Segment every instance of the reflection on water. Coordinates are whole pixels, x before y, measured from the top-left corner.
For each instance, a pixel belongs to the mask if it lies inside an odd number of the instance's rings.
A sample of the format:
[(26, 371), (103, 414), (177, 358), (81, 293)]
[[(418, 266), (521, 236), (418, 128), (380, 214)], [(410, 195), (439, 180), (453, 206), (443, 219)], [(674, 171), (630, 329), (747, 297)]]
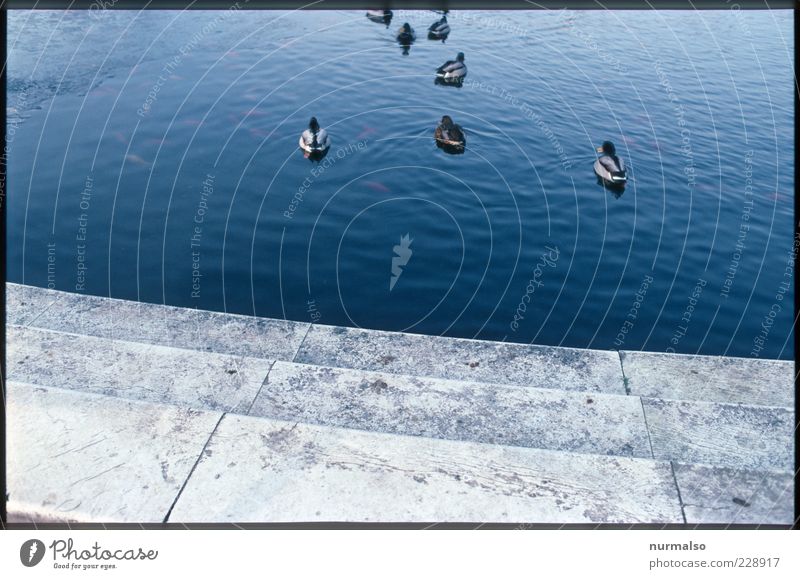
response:
[[(9, 278), (13, 281), (123, 298), (308, 321), (310, 302), (317, 322), (566, 346), (789, 358), (791, 350), (792, 256), (793, 145), (791, 12), (532, 12), (450, 11), (447, 42), (398, 42), (396, 31), (403, 22), (424, 33), (442, 16), (431, 11), (396, 11), (392, 19), (365, 17), (364, 11), (244, 12), (13, 11), (9, 15)], [(623, 194), (599, 186), (592, 168), (602, 141), (614, 141), (632, 176)], [(324, 120), (333, 142), (325, 157), (309, 163), (296, 143), (313, 114)], [(442, 154), (430, 133), (445, 113), (458, 121), (469, 135), (469, 146), (459, 155)], [(455, 89), (441, 86), (435, 68), (464, 51), (470, 74)], [(401, 276), (392, 276), (395, 248), (406, 235), (412, 241)], [(558, 251), (558, 261), (536, 270), (543, 252)]]

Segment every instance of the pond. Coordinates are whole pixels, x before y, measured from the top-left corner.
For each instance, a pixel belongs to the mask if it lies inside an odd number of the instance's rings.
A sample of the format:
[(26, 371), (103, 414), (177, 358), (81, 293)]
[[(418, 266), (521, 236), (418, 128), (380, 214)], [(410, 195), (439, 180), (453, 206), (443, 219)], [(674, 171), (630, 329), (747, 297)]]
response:
[[(793, 256), (793, 31), (791, 11), (610, 11), (450, 12), (450, 34), (444, 41), (427, 39), (426, 28), (441, 16), (431, 11), (396, 11), (388, 26), (357, 11), (122, 11), (14, 11), (9, 14), (8, 136), (8, 280), (69, 291), (172, 305), (355, 327), (586, 348), (643, 350), (786, 359), (792, 357)], [(606, 190), (593, 173), (596, 147), (610, 139), (628, 167), (629, 182), (623, 193)], [(332, 143), (325, 159), (305, 158), (297, 139), (313, 115), (328, 132)], [(443, 114), (463, 127), (467, 146), (459, 155), (437, 148), (432, 134)], [(435, 68), (463, 51), (468, 72), (460, 85), (436, 83)], [(416, 30), (416, 41), (404, 49), (394, 38), (404, 21)]]

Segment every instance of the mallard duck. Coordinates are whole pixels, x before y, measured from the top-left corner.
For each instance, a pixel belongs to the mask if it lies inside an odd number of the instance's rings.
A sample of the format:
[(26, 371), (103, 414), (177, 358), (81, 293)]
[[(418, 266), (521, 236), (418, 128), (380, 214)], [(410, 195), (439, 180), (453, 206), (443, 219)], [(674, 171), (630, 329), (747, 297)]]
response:
[(384, 23), (387, 27), (389, 26), (393, 16), (393, 12), (390, 10), (367, 10), (366, 15), (371, 21), (378, 23)]
[(464, 52), (459, 52), (455, 60), (449, 60), (436, 69), (437, 77), (447, 81), (460, 81), (467, 73), (467, 68), (464, 62)]
[(466, 141), (463, 130), (458, 124), (454, 123), (450, 116), (444, 115), (435, 130), (434, 136), (437, 144), (441, 148), (450, 149), (458, 151), (463, 151)]
[(403, 45), (407, 45), (413, 43), (416, 37), (414, 31), (408, 23), (404, 23), (400, 29), (399, 29), (396, 37), (398, 42)]
[(450, 31), (450, 27), (447, 21), (446, 15), (441, 18), (441, 19), (433, 23), (428, 29), (428, 37), (431, 39), (445, 39), (449, 35)]
[(601, 147), (597, 147), (597, 152), (603, 154), (594, 162), (594, 170), (605, 186), (613, 188), (623, 188), (627, 182), (627, 174), (623, 160), (616, 155), (615, 145), (609, 141), (604, 141)]
[(330, 139), (326, 130), (321, 128), (316, 118), (311, 117), (308, 128), (301, 134), (299, 142), (299, 147), (308, 153), (317, 153), (325, 151), (330, 147)]

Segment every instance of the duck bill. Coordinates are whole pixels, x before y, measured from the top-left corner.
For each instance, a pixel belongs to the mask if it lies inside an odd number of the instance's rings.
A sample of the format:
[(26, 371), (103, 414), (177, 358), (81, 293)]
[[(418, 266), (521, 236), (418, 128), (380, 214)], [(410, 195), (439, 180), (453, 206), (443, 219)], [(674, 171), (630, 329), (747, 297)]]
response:
[(596, 148), (596, 152), (601, 153), (603, 152), (603, 150), (602, 146)]

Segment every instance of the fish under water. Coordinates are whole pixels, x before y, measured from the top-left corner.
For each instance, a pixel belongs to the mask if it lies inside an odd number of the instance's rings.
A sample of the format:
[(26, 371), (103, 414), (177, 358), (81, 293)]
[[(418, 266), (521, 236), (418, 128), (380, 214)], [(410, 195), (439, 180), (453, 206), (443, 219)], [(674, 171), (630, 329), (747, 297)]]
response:
[(382, 192), (389, 192), (391, 191), (388, 187), (383, 184), (379, 182), (373, 181), (364, 181), (364, 185), (371, 189), (375, 191)]
[(356, 140), (360, 140), (369, 135), (376, 132), (378, 130), (373, 127), (365, 125), (361, 132), (356, 136)]
[(125, 160), (133, 164), (144, 166), (149, 166), (152, 164), (138, 155), (134, 154), (128, 154), (125, 156)]

